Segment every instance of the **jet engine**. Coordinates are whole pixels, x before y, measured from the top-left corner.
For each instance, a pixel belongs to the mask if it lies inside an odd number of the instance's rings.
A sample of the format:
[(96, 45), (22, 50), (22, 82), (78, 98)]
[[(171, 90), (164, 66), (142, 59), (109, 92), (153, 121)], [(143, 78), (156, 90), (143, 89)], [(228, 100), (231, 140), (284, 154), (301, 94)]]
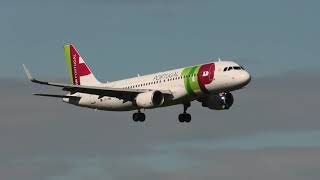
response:
[(225, 93), (221, 93), (217, 95), (210, 95), (203, 99), (202, 102), (202, 106), (204, 107), (208, 107), (209, 109), (220, 110), (225, 110), (229, 109), (232, 105), (234, 101), (233, 95), (229, 92)]
[(137, 106), (141, 108), (152, 108), (157, 107), (162, 105), (164, 101), (164, 95), (159, 91), (151, 91), (147, 92), (138, 94), (135, 100)]

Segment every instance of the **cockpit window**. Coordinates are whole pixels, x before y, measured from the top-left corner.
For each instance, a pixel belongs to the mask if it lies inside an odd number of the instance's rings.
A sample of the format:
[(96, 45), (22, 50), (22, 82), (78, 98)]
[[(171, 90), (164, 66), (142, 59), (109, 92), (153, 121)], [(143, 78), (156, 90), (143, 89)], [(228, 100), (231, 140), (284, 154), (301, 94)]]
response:
[(243, 70), (245, 69), (241, 66), (229, 66), (231, 67), (226, 67), (222, 70), (225, 72), (225, 71), (236, 70)]

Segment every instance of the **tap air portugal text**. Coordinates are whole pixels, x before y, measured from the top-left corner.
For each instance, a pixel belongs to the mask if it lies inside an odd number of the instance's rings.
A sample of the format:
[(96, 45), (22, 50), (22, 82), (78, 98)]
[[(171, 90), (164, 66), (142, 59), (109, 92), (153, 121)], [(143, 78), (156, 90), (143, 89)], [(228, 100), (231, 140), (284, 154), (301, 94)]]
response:
[(74, 46), (71, 44), (64, 46), (65, 55), (70, 78), (72, 84), (64, 84), (40, 81), (33, 78), (29, 70), (23, 65), (29, 80), (35, 83), (52, 86), (61, 87), (63, 91), (70, 92), (66, 95), (44, 94), (36, 94), (34, 95), (42, 96), (62, 98), (64, 102), (78, 106), (110, 111), (124, 111), (137, 110), (132, 117), (134, 121), (145, 121), (145, 114), (140, 111), (142, 109), (150, 109), (175, 105), (180, 104), (185, 108), (178, 118), (180, 122), (191, 122), (191, 115), (186, 112), (192, 101), (196, 100), (202, 103), (202, 106), (216, 110), (224, 110), (229, 109), (232, 105), (234, 100), (233, 95), (229, 92), (242, 88), (248, 84), (251, 79), (250, 75), (243, 67), (232, 61), (220, 61), (197, 65), (163, 72), (106, 83), (102, 83), (97, 80)]

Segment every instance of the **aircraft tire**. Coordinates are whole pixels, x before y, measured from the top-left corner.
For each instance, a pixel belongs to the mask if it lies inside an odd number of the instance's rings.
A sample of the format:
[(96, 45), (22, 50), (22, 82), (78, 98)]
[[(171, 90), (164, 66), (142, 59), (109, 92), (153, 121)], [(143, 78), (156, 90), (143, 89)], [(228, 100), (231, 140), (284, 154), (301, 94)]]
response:
[(145, 114), (143, 113), (134, 113), (132, 117), (133, 121), (136, 122), (144, 122), (146, 118)]
[(190, 114), (185, 114), (185, 122), (187, 123), (191, 122), (192, 117), (191, 116)]
[(180, 123), (183, 123), (184, 121), (184, 114), (179, 114), (178, 119)]
[(185, 123), (189, 123), (191, 120), (191, 115), (187, 113), (181, 113), (183, 114), (179, 114), (178, 119), (180, 123), (187, 122)]
[(132, 117), (132, 118), (134, 122), (138, 122), (139, 120), (139, 114), (138, 113), (134, 113)]
[(143, 113), (139, 113), (139, 118), (138, 118), (140, 122), (144, 122), (146, 118), (145, 114)]

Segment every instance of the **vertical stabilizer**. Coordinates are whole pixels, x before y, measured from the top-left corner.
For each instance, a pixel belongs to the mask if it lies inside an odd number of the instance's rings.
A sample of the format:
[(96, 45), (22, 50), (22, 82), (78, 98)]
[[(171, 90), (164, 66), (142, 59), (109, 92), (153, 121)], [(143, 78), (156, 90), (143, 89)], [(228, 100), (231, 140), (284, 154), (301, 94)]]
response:
[(69, 72), (70, 80), (74, 85), (88, 85), (90, 86), (99, 85), (100, 83), (95, 77), (90, 69), (84, 61), (72, 43), (67, 45), (64, 45), (64, 49), (67, 66)]

